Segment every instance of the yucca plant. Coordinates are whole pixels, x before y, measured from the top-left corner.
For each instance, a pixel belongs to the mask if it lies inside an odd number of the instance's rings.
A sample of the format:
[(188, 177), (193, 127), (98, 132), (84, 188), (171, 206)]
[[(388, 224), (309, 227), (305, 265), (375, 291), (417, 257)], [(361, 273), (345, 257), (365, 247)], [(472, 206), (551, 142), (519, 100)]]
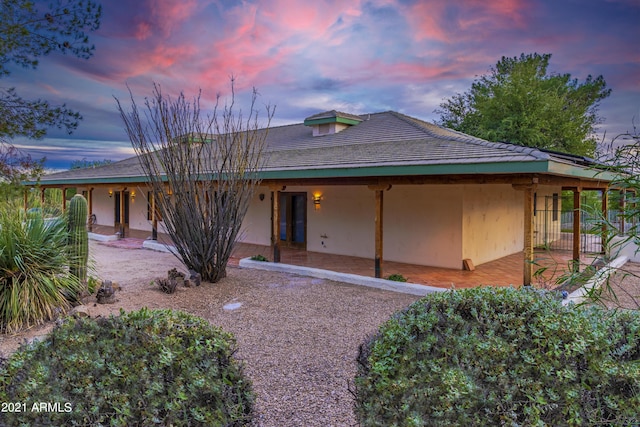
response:
[(57, 313), (66, 311), (84, 287), (77, 277), (70, 275), (68, 270), (69, 260), (66, 248), (68, 236), (66, 222), (62, 219), (45, 220), (41, 214), (31, 214), (27, 217), (23, 211), (11, 205), (0, 209), (0, 331), (11, 332), (55, 318)]

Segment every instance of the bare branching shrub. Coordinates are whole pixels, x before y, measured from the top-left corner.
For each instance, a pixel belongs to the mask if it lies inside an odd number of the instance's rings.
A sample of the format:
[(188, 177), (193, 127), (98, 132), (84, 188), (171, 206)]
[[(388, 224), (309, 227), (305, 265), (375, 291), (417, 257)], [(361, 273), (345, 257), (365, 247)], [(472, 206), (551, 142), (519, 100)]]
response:
[(167, 232), (172, 238), (180, 259), (188, 269), (200, 273), (203, 281), (216, 282), (225, 276), (227, 263), (239, 234), (242, 222), (255, 188), (260, 183), (259, 172), (263, 164), (262, 155), (269, 125), (274, 111), (272, 107), (266, 106), (266, 126), (260, 127), (255, 105), (258, 94), (254, 88), (249, 112), (247, 117), (236, 106), (233, 78), (231, 82), (232, 99), (222, 106), (219, 95), (213, 113), (203, 114), (200, 108), (200, 94), (190, 101), (182, 93), (175, 99), (163, 94), (159, 85), (154, 85), (152, 98), (146, 100), (141, 113), (131, 93), (131, 111), (127, 113), (116, 99), (128, 135), (153, 192), (157, 211), (162, 217)]

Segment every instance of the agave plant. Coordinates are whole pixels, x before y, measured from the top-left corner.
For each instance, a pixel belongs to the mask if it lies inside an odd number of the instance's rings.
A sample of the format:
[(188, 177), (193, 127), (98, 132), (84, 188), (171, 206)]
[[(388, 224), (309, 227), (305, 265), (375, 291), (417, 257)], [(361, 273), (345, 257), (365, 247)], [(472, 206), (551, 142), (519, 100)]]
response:
[(0, 209), (0, 331), (11, 332), (55, 318), (57, 313), (66, 311), (84, 287), (79, 279), (68, 273), (69, 258), (66, 248), (68, 235), (66, 223), (63, 219), (44, 219), (42, 215), (34, 214), (27, 215), (21, 210), (11, 206)]

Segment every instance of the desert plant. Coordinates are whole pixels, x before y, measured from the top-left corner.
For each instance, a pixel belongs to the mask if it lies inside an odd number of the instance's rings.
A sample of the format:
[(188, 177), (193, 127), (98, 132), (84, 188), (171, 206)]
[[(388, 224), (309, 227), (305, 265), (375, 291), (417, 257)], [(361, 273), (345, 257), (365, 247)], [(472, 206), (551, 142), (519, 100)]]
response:
[(80, 194), (76, 194), (70, 200), (67, 214), (68, 218), (69, 238), (68, 248), (70, 256), (70, 273), (76, 277), (83, 283), (87, 283), (87, 267), (89, 254), (88, 235), (87, 221), (88, 217), (88, 207), (86, 199)]
[[(68, 320), (41, 342), (22, 348), (12, 355), (0, 369), (0, 402), (28, 402), (27, 413), (6, 413), (1, 420), (9, 425), (36, 426), (52, 425), (113, 426), (239, 426), (250, 424), (253, 401), (250, 382), (245, 378), (241, 366), (231, 358), (236, 350), (234, 336), (210, 325), (206, 320), (179, 311), (142, 309), (115, 317), (94, 319), (86, 318)], [(62, 410), (57, 412), (30, 412), (32, 402), (58, 402)]]
[(182, 93), (175, 99), (163, 94), (159, 85), (154, 85), (153, 95), (146, 102), (144, 112), (140, 112), (131, 94), (131, 112), (126, 112), (118, 100), (118, 107), (127, 133), (154, 195), (155, 204), (176, 249), (177, 255), (186, 267), (199, 273), (203, 281), (215, 283), (226, 276), (226, 266), (240, 234), (241, 225), (255, 190), (260, 181), (259, 173), (264, 161), (262, 154), (273, 109), (267, 106), (266, 116), (267, 126), (260, 130), (255, 104), (258, 93), (254, 90), (249, 111), (244, 113), (235, 106), (234, 85), (232, 78), (230, 102), (222, 106), (217, 102), (211, 115), (204, 116), (200, 109), (200, 95), (189, 101)]
[(360, 347), (358, 374), (355, 380), (356, 412), (362, 426), (472, 425), (477, 426), (556, 425), (571, 426), (606, 425), (610, 426), (637, 425), (640, 421), (640, 314), (632, 311), (608, 311), (592, 307), (562, 306), (554, 293), (530, 288), (517, 289), (484, 287), (472, 289), (430, 294), (396, 315), (382, 326), (377, 334)]
[(69, 260), (66, 248), (68, 234), (65, 221), (61, 219), (46, 220), (40, 215), (33, 215), (27, 218), (23, 210), (11, 206), (0, 209), (0, 331), (11, 332), (55, 318), (59, 313), (69, 308), (71, 302), (76, 300), (83, 287), (77, 277), (68, 274), (68, 266)]
[(159, 287), (162, 292), (169, 294), (173, 294), (175, 291), (178, 283), (176, 279), (174, 277), (173, 279), (167, 278), (166, 279), (162, 278), (159, 278), (155, 280), (155, 282)]

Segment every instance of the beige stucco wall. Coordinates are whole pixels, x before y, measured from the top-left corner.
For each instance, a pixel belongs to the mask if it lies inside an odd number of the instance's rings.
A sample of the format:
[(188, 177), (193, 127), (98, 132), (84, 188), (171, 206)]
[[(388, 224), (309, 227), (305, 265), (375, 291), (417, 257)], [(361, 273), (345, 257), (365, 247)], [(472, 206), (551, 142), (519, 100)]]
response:
[[(384, 193), (384, 260), (460, 269), (464, 258), (469, 258), (477, 265), (523, 250), (523, 192), (514, 190), (511, 185), (492, 184), (488, 185), (396, 185)], [(375, 247), (375, 193), (364, 186), (288, 186), (284, 192), (307, 192), (307, 250), (317, 252), (373, 258)], [(271, 190), (262, 185), (256, 191), (242, 226), (240, 241), (264, 245), (270, 245), (271, 217)], [(93, 190), (93, 210), (100, 225), (112, 226), (114, 217), (114, 199), (108, 197), (108, 187), (98, 187)], [(130, 201), (130, 228), (151, 231), (151, 222), (147, 220), (146, 188), (135, 187), (136, 199)], [(560, 192), (559, 188), (540, 186), (537, 192), (539, 216), (544, 209), (545, 196)], [(322, 194), (322, 201), (318, 210), (314, 208), (313, 194)], [(164, 232), (163, 223), (159, 222), (159, 231)], [(265, 194), (261, 201), (260, 194)]]
[(523, 232), (524, 216), (524, 192), (515, 190), (509, 184), (492, 184), (490, 185), (464, 185), (463, 190), (463, 219), (462, 223), (463, 245), (463, 259), (470, 258), (476, 266), (523, 250), (524, 238)]
[[(268, 187), (261, 186), (256, 191), (246, 214), (241, 228), (239, 241), (252, 244), (267, 245), (271, 244), (270, 234), (271, 230), (271, 193)], [(260, 201), (260, 194), (264, 194), (264, 199)]]
[[(384, 259), (394, 261), (461, 269), (462, 244), (460, 227), (461, 215), (461, 186), (395, 186), (384, 194)], [(307, 192), (307, 250), (317, 252), (373, 258), (375, 249), (375, 193), (364, 186), (318, 186), (312, 187), (288, 186), (285, 192)], [(243, 223), (243, 242), (268, 245), (270, 241), (270, 193), (265, 191), (265, 200), (260, 202), (257, 197), (253, 200)], [(312, 194), (322, 194), (322, 201), (319, 209), (314, 208)]]
[(93, 188), (92, 195), (92, 212), (96, 215), (97, 225), (114, 226), (114, 199), (108, 197), (108, 188), (104, 187)]
[(386, 260), (458, 269), (462, 269), (462, 232), (461, 228), (462, 210), (462, 185), (445, 185), (415, 186), (408, 185), (404, 186), (395, 186), (385, 193), (384, 233), (384, 256)]

